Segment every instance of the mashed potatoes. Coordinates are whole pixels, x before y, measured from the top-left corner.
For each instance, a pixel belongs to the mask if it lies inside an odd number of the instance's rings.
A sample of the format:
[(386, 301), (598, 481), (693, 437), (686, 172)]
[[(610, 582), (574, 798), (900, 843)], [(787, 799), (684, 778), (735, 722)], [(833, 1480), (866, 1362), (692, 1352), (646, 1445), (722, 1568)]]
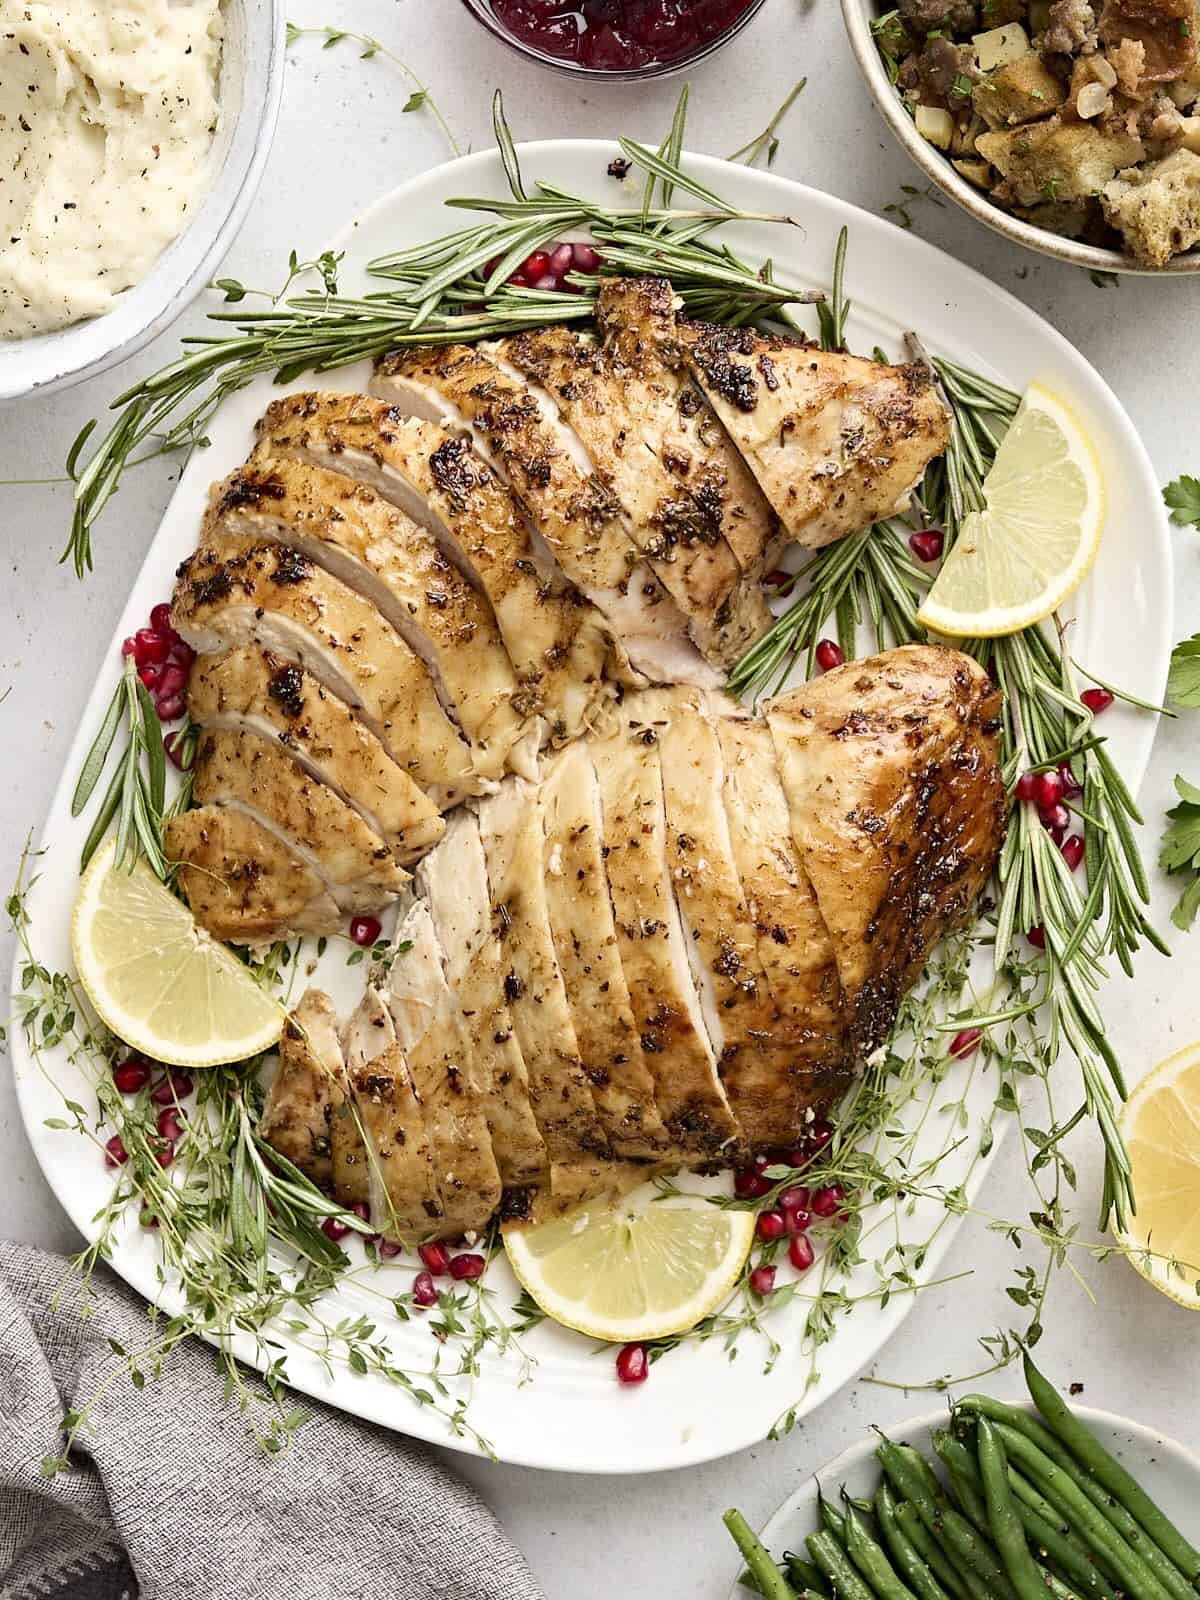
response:
[(180, 234), (208, 184), (208, 157), (218, 116), (217, 95), (222, 29), (218, 0), (0, 0), (0, 338), (15, 338), (55, 329), (108, 310), (117, 294), (140, 280), (167, 245)]

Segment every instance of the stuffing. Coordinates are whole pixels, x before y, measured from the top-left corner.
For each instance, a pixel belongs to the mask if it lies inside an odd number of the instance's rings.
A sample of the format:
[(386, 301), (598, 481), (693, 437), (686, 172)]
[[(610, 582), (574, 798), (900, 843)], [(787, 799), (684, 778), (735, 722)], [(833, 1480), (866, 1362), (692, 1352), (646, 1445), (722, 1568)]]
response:
[(1123, 132), (1108, 133), (1087, 123), (1065, 123), (1057, 115), (1045, 121), (1025, 125), (1008, 132), (994, 132), (981, 135), (976, 142), (978, 152), (999, 171), (1018, 206), (1083, 200), (1100, 193), (1120, 169), (1134, 165), (1145, 153), (1140, 140)]
[(1148, 85), (1170, 82), (1188, 73), (1197, 60), (1194, 20), (1194, 0), (1105, 0), (1097, 32), (1105, 45), (1118, 45), (1131, 41), (1142, 44), (1144, 56), (1137, 92), (1145, 93)]
[(1152, 267), (1164, 267), (1172, 257), (1200, 243), (1200, 155), (1182, 148), (1150, 166), (1122, 172), (1105, 185), (1102, 204), (1107, 221), (1122, 232), (1129, 252), (1142, 264)]
[(1064, 102), (1067, 94), (1060, 80), (1048, 70), (1037, 51), (1031, 49), (1025, 55), (986, 75), (974, 88), (972, 97), (974, 108), (991, 129), (1000, 129), (1046, 117)]

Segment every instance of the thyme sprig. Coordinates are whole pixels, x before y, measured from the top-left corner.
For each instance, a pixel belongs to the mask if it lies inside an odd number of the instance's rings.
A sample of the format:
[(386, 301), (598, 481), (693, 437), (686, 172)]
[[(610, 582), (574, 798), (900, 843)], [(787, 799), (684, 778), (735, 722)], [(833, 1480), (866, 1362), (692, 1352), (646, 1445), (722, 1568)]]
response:
[[(449, 204), (492, 217), (421, 246), (380, 258), (367, 266), (371, 277), (394, 286), (356, 298), (325, 292), (300, 294), (271, 309), (222, 311), (210, 314), (220, 333), (185, 337), (185, 352), (167, 366), (120, 393), (111, 404), (118, 417), (79, 467), (98, 423), (89, 420), (73, 444), (66, 469), (76, 484), (71, 531), (64, 554), (81, 578), (92, 565), (92, 531), (141, 443), (150, 438), (160, 450), (188, 449), (203, 441), (205, 424), (228, 396), (262, 374), (288, 384), (307, 372), (325, 373), (408, 345), (467, 342), (549, 324), (591, 319), (598, 285), (596, 278), (575, 278), (569, 294), (510, 286), (505, 280), (527, 254), (568, 230), (589, 230), (603, 264), (613, 271), (667, 273), (691, 313), (721, 321), (771, 314), (791, 322), (795, 305), (822, 299), (819, 292), (778, 283), (769, 264), (755, 268), (709, 236), (724, 224), (748, 220), (792, 227), (794, 218), (740, 211), (683, 171), (679, 164), (686, 90), (667, 141), (659, 152), (622, 139), (624, 153), (647, 174), (646, 202), (657, 193), (661, 203), (635, 208), (608, 208), (543, 182), (526, 187), (499, 93), (494, 102), (495, 134), (511, 189), (511, 200), (455, 199)], [(698, 207), (675, 207), (676, 189), (701, 202)]]
[(453, 155), (457, 157), (464, 153), (428, 87), (406, 62), (393, 51), (371, 36), (332, 26), (301, 26), (288, 21), (286, 25), (286, 42), (289, 46), (306, 37), (319, 37), (323, 40), (322, 49), (328, 50), (347, 40), (360, 46), (359, 59), (365, 61), (381, 56), (392, 62), (412, 86), (412, 92), (401, 108), (402, 113), (412, 114), (424, 108), (430, 112), (444, 136)]

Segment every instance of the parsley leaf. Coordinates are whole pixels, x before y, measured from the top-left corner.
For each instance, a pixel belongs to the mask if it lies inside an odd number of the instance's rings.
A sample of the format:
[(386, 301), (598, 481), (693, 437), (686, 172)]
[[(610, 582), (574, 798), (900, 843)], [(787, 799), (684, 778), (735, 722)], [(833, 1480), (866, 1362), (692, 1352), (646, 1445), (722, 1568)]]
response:
[(1169, 697), (1181, 706), (1200, 709), (1200, 632), (1176, 645), (1172, 654), (1167, 688)]
[(1166, 486), (1163, 491), (1164, 500), (1171, 511), (1171, 520), (1182, 525), (1200, 525), (1200, 479), (1184, 474)]
[(1200, 910), (1200, 789), (1178, 776), (1174, 780), (1181, 803), (1167, 812), (1170, 822), (1164, 833), (1159, 865), (1170, 875), (1183, 873), (1190, 874), (1190, 880), (1172, 912), (1172, 922), (1182, 930), (1191, 929)]

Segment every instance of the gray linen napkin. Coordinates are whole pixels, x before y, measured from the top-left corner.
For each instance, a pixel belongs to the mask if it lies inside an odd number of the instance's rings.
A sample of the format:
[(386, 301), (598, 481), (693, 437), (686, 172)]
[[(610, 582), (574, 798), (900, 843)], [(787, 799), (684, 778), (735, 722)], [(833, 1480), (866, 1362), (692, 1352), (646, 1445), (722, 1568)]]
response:
[[(105, 1268), (95, 1273), (92, 1315), (84, 1320), (76, 1280), (64, 1259), (11, 1243), (0, 1243), (0, 1597), (9, 1600), (264, 1600), (541, 1600), (540, 1591), (520, 1555), (479, 1500), (424, 1447), (300, 1397), (309, 1416), (291, 1449), (273, 1458), (257, 1452), (235, 1410), (223, 1405), (221, 1381), (211, 1350), (192, 1339), (173, 1352), (162, 1377), (137, 1391), (123, 1372), (107, 1390), (104, 1381), (123, 1366), (107, 1344), (110, 1336), (131, 1352), (149, 1342), (149, 1325), (143, 1302)], [(61, 1417), (97, 1397), (91, 1430), (78, 1438), (70, 1469), (47, 1481), (40, 1463), (61, 1451)]]

